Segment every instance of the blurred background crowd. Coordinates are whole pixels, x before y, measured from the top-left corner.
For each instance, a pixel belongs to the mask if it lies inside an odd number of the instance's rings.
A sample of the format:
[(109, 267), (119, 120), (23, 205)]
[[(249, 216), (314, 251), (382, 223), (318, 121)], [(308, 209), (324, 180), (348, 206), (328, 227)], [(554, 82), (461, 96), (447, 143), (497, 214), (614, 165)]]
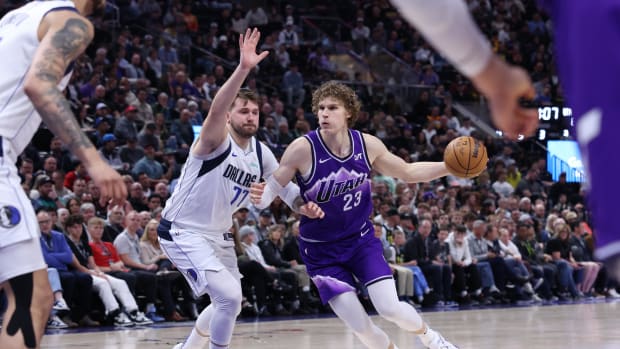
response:
[[(327, 1), (267, 1), (109, 0), (105, 17), (96, 20), (96, 40), (77, 61), (66, 94), (79, 122), (106, 161), (124, 175), (129, 194), (125, 204), (112, 207), (99, 204), (100, 193), (84, 168), (43, 125), (18, 162), (22, 185), (36, 209), (42, 234), (41, 240), (56, 298), (49, 328), (110, 323), (120, 326), (194, 318), (209, 299), (194, 299), (181, 276), (161, 252), (156, 233), (160, 213), (175, 186), (188, 151), (209, 111), (211, 100), (238, 61), (238, 36), (251, 26), (261, 29), (261, 49), (271, 53), (250, 76), (244, 86), (260, 94), (260, 126), (257, 136), (279, 156), (291, 141), (317, 127), (310, 106), (312, 90), (326, 80), (338, 80), (353, 87), (364, 105), (354, 128), (380, 137), (392, 152), (407, 161), (441, 161), (447, 142), (460, 135), (470, 135), (485, 141), (490, 159), (487, 170), (474, 180), (448, 176), (435, 182), (413, 185), (376, 173), (372, 177), (375, 230), (394, 272), (400, 298), (418, 307), (455, 307), (527, 302), (555, 302), (579, 300), (588, 297), (619, 297), (603, 266), (591, 259), (595, 235), (581, 184), (567, 181), (565, 172), (554, 181), (547, 169), (545, 148), (534, 138), (513, 144), (497, 136), (483, 118), (473, 118), (456, 106), (464, 105), (475, 112), (484, 109), (484, 102), (469, 82), (456, 71), (403, 20), (387, 0)], [(324, 312), (297, 251), (298, 217), (277, 198), (267, 210), (240, 209), (233, 218), (244, 291), (244, 316), (261, 316)], [(550, 21), (528, 0), (468, 0), (469, 9), (498, 54), (511, 63), (525, 67), (535, 84), (537, 105), (563, 105), (562, 89), (555, 72)], [(115, 305), (91, 274), (95, 269), (122, 280), (128, 290)], [(4, 13), (25, 1), (0, 1)], [(367, 299), (364, 288), (359, 287), (360, 298)]]

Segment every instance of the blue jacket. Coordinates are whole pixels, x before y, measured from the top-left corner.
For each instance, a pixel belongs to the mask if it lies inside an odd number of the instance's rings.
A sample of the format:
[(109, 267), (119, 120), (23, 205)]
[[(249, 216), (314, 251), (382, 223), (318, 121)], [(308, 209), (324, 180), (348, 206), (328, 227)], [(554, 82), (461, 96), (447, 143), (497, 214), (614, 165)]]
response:
[(49, 267), (55, 268), (60, 271), (66, 271), (71, 263), (73, 258), (72, 252), (63, 234), (54, 230), (50, 231), (51, 237), (48, 244), (48, 239), (46, 235), (42, 233), (40, 238), (40, 242), (45, 262), (47, 263)]

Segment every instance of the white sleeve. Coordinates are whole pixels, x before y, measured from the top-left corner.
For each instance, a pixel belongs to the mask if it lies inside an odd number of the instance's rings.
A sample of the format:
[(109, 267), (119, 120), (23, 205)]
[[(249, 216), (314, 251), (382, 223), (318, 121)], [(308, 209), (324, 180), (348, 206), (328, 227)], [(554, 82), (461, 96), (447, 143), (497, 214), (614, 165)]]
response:
[(460, 0), (392, 0), (393, 5), (400, 11), (401, 15), (419, 30), (428, 42), (453, 64), (461, 73), (470, 78), (481, 72), (487, 64), (492, 55), (491, 49), (487, 39), (482, 34), (472, 19), (464, 2)]
[(278, 162), (270, 148), (261, 142), (259, 142), (262, 149), (263, 174), (264, 179), (268, 179), (279, 166)]

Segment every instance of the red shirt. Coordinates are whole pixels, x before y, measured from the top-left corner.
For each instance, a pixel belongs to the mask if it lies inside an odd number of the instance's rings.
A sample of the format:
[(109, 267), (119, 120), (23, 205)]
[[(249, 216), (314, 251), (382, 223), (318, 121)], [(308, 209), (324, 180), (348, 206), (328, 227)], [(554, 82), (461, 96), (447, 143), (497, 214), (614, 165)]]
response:
[(92, 250), (94, 260), (96, 265), (100, 267), (109, 267), (112, 263), (120, 261), (117, 251), (112, 243), (103, 241), (99, 243), (91, 242), (89, 244)]

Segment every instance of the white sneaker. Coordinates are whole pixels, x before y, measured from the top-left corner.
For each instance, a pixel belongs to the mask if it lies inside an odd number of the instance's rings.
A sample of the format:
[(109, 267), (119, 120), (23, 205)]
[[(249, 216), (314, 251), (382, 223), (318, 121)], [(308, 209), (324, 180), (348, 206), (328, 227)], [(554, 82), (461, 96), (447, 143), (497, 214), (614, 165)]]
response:
[(457, 349), (459, 348), (444, 339), (442, 335), (428, 327), (426, 335), (421, 335), (420, 338), (422, 342), (427, 348), (432, 349)]
[(59, 299), (61, 300), (56, 300), (53, 305), (52, 309), (57, 312), (66, 312), (70, 311), (70, 309), (64, 300), (65, 299)]
[(46, 327), (46, 328), (51, 329), (62, 329), (70, 327), (64, 322), (56, 315), (52, 315), (48, 320)]
[(523, 286), (523, 290), (527, 293), (531, 295), (535, 294), (534, 290), (530, 282), (526, 282)]
[(617, 292), (615, 288), (610, 288), (608, 291), (608, 296), (615, 299), (620, 298), (620, 294)]
[(140, 325), (146, 325), (153, 324), (154, 322), (146, 316), (143, 312), (137, 311), (134, 312), (129, 314), (129, 317), (135, 324)]
[(135, 326), (135, 324), (125, 313), (121, 311), (115, 316), (114, 321), (114, 326), (124, 327), (128, 327)]

